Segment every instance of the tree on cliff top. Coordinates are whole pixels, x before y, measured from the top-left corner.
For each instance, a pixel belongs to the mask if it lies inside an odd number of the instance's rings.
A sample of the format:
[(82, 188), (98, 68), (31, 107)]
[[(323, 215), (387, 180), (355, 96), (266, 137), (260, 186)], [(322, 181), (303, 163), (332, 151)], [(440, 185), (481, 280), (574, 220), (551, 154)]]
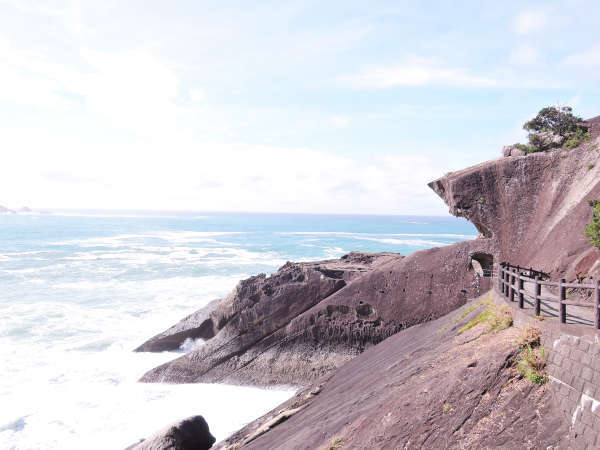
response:
[(592, 220), (587, 226), (585, 230), (585, 235), (590, 241), (593, 245), (600, 249), (600, 201), (596, 200), (590, 200), (589, 205), (594, 208)]
[(583, 124), (583, 119), (574, 115), (570, 106), (550, 106), (542, 109), (538, 112), (537, 116), (523, 125), (523, 128), (531, 134), (535, 134), (541, 132), (550, 131), (559, 136), (567, 136), (568, 133), (576, 132), (578, 129), (583, 128), (587, 129)]
[(529, 146), (521, 146), (529, 152), (534, 152), (547, 150), (565, 145), (570, 148), (574, 148), (586, 140), (589, 136), (587, 132), (587, 128), (580, 117), (574, 116), (572, 107), (566, 106), (551, 106), (541, 109), (535, 117), (523, 125), (524, 129), (529, 132)]

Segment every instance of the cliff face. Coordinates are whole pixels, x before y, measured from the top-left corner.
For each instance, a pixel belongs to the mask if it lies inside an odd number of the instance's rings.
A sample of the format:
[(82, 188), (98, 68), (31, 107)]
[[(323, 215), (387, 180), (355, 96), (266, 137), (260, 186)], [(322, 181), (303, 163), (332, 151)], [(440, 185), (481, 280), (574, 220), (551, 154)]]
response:
[(450, 206), (450, 213), (464, 217), (474, 223), (482, 235), (490, 239), (490, 247), (499, 261), (503, 260), (526, 267), (530, 266), (571, 280), (586, 276), (597, 277), (600, 273), (599, 257), (600, 252), (590, 244), (584, 234), (585, 225), (591, 220), (592, 210), (588, 204), (589, 199), (600, 199), (600, 137), (574, 150), (564, 149), (518, 157), (500, 158), (446, 176), (428, 184)]

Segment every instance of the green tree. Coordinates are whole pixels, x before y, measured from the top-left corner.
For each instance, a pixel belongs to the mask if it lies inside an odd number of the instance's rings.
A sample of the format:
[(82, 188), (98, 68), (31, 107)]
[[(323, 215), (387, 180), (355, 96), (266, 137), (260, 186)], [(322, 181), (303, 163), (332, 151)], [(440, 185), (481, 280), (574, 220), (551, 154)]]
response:
[(529, 132), (529, 146), (525, 146), (527, 152), (537, 152), (547, 150), (565, 145), (569, 148), (575, 148), (590, 138), (587, 129), (580, 117), (575, 116), (572, 112), (572, 108), (568, 106), (551, 106), (541, 109), (535, 117), (523, 125), (523, 128)]
[(585, 235), (590, 241), (593, 245), (600, 249), (600, 201), (596, 200), (590, 200), (589, 205), (594, 209), (593, 212), (592, 220), (586, 227), (585, 231)]
[(580, 129), (588, 130), (583, 124), (583, 120), (572, 113), (572, 108), (568, 106), (550, 106), (544, 108), (538, 112), (537, 116), (524, 124), (523, 128), (531, 134), (535, 134), (546, 131), (550, 131), (560, 136), (565, 136), (569, 133), (573, 133)]

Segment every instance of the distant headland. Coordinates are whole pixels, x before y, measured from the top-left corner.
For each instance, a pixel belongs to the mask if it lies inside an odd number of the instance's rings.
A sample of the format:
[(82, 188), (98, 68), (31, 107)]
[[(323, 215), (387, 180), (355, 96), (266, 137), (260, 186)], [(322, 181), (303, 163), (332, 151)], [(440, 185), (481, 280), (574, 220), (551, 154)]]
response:
[(0, 215), (5, 215), (28, 214), (49, 214), (49, 212), (47, 211), (34, 210), (26, 206), (20, 207), (22, 208), (11, 209), (4, 206), (0, 205)]

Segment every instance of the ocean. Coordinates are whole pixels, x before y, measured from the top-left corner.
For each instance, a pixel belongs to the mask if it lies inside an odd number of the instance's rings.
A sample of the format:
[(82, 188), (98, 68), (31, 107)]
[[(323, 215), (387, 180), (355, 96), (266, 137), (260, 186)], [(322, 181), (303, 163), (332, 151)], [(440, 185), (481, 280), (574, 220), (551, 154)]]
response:
[(198, 413), (204, 416), (218, 441), (292, 396), (294, 391), (290, 386), (267, 389), (211, 384), (179, 385), (143, 384), (136, 382), (146, 370), (188, 352), (191, 346), (184, 346), (179, 352), (135, 353), (131, 350), (215, 298), (226, 295), (240, 279), (263, 272), (269, 274), (288, 261), (307, 261), (339, 257), (353, 250), (398, 252), (404, 254), (474, 238), (477, 230), (466, 220), (449, 217), (206, 213), (102, 212), (87, 211), (34, 215), (2, 215), (0, 223), (0, 448), (121, 449), (175, 421)]

